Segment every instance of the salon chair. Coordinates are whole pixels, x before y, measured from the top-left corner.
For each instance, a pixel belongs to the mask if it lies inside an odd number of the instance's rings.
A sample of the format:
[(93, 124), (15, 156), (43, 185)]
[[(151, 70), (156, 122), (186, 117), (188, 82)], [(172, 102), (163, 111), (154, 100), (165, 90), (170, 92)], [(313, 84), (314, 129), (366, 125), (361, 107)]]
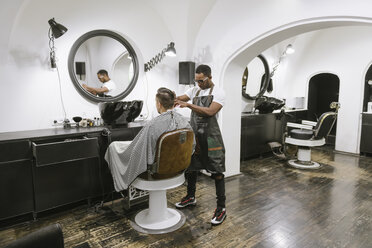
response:
[(287, 127), (295, 128), (290, 130), (288, 135), (285, 139), (285, 143), (298, 146), (297, 157), (296, 159), (292, 159), (288, 161), (288, 164), (293, 167), (303, 169), (315, 169), (320, 167), (320, 164), (311, 160), (311, 147), (321, 146), (325, 144), (325, 140), (332, 128), (337, 118), (337, 115), (340, 104), (333, 101), (330, 105), (330, 109), (335, 109), (335, 111), (326, 112), (321, 115), (317, 122), (303, 120), (301, 124), (288, 122)]
[(145, 190), (149, 192), (149, 208), (141, 211), (135, 217), (135, 221), (131, 223), (134, 229), (143, 233), (156, 234), (166, 233), (179, 229), (185, 222), (185, 216), (179, 210), (167, 208), (167, 203), (166, 190), (174, 188), (183, 184), (185, 180), (184, 174), (184, 170), (189, 166), (193, 149), (193, 142), (194, 136), (192, 130), (188, 129), (179, 129), (162, 134), (157, 141), (156, 150), (156, 162), (148, 167), (148, 171), (140, 175), (131, 185), (139, 190)]
[(52, 248), (50, 247), (57, 248), (64, 248), (64, 242), (62, 230), (60, 224), (53, 224), (40, 229), (16, 240), (6, 246), (5, 248)]

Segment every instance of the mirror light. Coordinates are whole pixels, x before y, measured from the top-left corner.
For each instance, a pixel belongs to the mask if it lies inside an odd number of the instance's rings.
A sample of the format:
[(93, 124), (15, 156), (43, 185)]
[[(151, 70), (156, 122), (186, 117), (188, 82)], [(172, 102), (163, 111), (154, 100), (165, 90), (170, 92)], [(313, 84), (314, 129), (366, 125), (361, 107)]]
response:
[(286, 48), (283, 52), (279, 58), (277, 63), (273, 66), (273, 69), (270, 75), (270, 78), (272, 78), (279, 65), (282, 61), (282, 60), (285, 56), (289, 54), (293, 54), (295, 51), (295, 50), (292, 45), (293, 44), (288, 44)]
[(165, 56), (169, 56), (172, 57), (176, 56), (175, 42), (170, 42), (167, 46), (167, 48), (165, 48), (148, 62), (144, 64), (145, 70), (145, 72), (149, 71), (159, 63), (160, 63)]
[(54, 18), (53, 18), (48, 21), (48, 22), (50, 26), (48, 34), (49, 40), (50, 54), (50, 58), (51, 68), (55, 68), (57, 67), (56, 63), (55, 50), (54, 43), (54, 39), (57, 38), (61, 37), (67, 30), (67, 28), (60, 24), (55, 21)]
[(165, 52), (166, 57), (167, 56), (174, 57), (176, 56), (176, 51), (174, 46), (175, 46), (174, 42), (170, 42), (172, 43), (168, 44), (168, 46)]
[(50, 26), (50, 28), (54, 37), (57, 38), (58, 38), (64, 34), (68, 29), (64, 26), (58, 23), (53, 19), (55, 18), (53, 18), (48, 21), (48, 22)]

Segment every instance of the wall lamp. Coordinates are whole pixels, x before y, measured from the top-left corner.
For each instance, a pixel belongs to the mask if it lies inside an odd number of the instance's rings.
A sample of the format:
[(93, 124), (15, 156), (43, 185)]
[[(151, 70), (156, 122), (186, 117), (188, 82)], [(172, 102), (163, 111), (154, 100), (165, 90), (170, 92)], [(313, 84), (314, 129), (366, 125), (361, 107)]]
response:
[(295, 50), (291, 44), (288, 44), (286, 48), (283, 52), (279, 58), (277, 62), (273, 67), (273, 69), (271, 73), (270, 74), (270, 78), (272, 78), (273, 77), (275, 72), (277, 69), (277, 68), (281, 62), (283, 58), (289, 54), (293, 54), (295, 51)]
[(49, 41), (50, 54), (50, 58), (51, 68), (56, 68), (56, 61), (55, 52), (54, 39), (56, 39), (63, 35), (67, 30), (67, 28), (60, 24), (55, 21), (54, 18), (53, 18), (48, 21), (48, 22), (50, 26), (48, 33)]
[(175, 42), (170, 42), (167, 46), (167, 48), (165, 48), (148, 62), (144, 64), (145, 68), (145, 72), (149, 71), (159, 63), (160, 63), (165, 56), (169, 56), (172, 57), (176, 56)]

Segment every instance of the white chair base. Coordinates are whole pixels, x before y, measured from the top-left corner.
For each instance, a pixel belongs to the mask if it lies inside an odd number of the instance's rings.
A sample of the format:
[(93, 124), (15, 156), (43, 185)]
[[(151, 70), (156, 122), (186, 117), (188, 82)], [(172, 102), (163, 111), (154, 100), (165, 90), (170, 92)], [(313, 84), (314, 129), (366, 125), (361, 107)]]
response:
[(301, 169), (316, 169), (320, 167), (320, 164), (316, 162), (312, 161), (309, 162), (311, 163), (305, 163), (307, 164), (300, 163), (303, 161), (295, 160), (289, 160), (288, 163), (290, 166)]
[(181, 227), (185, 222), (185, 216), (179, 211), (175, 209), (167, 208), (167, 204), (166, 191), (168, 189), (177, 187), (183, 184), (185, 180), (183, 173), (181, 175), (168, 179), (152, 181), (145, 180), (140, 178), (137, 178), (132, 185), (137, 188), (149, 191), (149, 208), (141, 211), (135, 216), (134, 223), (132, 222), (132, 227), (138, 231), (151, 234), (156, 234), (167, 233), (175, 230)]
[(299, 147), (298, 150), (297, 155), (297, 159), (289, 160), (288, 163), (290, 166), (301, 169), (316, 169), (320, 167), (320, 164), (311, 160), (311, 150), (309, 147), (303, 148), (305, 147)]

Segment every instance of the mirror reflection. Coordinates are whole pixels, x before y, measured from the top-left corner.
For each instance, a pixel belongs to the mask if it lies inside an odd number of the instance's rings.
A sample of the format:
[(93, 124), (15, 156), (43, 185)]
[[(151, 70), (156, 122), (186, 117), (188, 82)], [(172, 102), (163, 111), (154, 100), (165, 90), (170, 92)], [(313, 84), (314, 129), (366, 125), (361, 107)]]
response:
[(74, 71), (77, 79), (81, 87), (94, 96), (101, 97), (116, 97), (127, 89), (133, 77), (133, 64), (132, 59), (125, 46), (118, 41), (112, 38), (104, 36), (97, 36), (88, 39), (81, 44), (76, 53), (74, 59)]
[(242, 78), (242, 96), (250, 100), (254, 100), (260, 97), (264, 94), (267, 89), (270, 76), (268, 64), (265, 58), (261, 54), (249, 62), (247, 66), (244, 71)]
[[(246, 79), (246, 93), (252, 96), (253, 96), (257, 95), (260, 91), (261, 85), (261, 81), (262, 79), (265, 74), (265, 70), (263, 65), (261, 61), (258, 57), (255, 57), (247, 66), (245, 70), (247, 72)], [(248, 75), (248, 71), (249, 73), (249, 78)]]
[(139, 65), (137, 56), (132, 46), (124, 37), (119, 34), (109, 30), (93, 30), (83, 35), (75, 41), (69, 53), (68, 62), (69, 75), (77, 91), (86, 99), (95, 102), (111, 102), (121, 100), (131, 93), (137, 82), (139, 74)]

